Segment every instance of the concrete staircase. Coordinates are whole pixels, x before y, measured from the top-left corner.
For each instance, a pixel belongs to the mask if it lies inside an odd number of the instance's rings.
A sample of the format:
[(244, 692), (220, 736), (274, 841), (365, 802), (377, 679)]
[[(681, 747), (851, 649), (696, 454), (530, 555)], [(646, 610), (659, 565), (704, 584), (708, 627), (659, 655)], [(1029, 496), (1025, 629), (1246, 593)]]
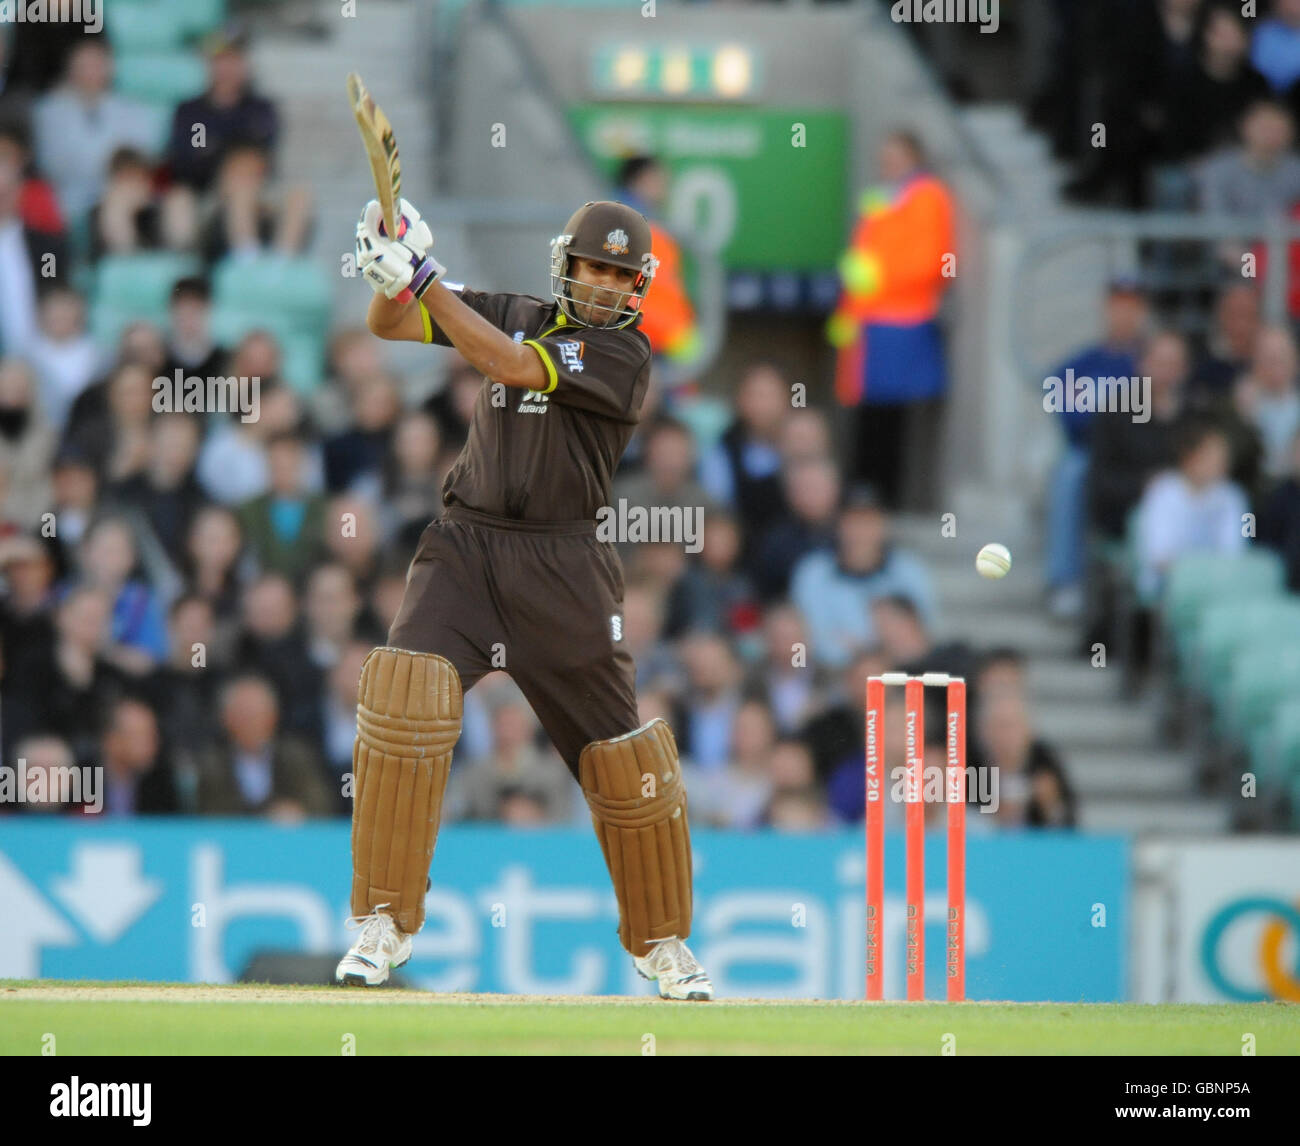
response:
[[(1078, 654), (1076, 629), (1054, 622), (1042, 607), (1042, 558), (1028, 529), (1010, 538), (982, 524), (968, 512), (958, 519), (958, 539), (941, 537), (938, 517), (901, 517), (895, 525), (899, 541), (929, 563), (940, 600), (940, 640), (963, 639), (979, 650), (1005, 644), (1025, 652), (1031, 715), (1037, 734), (1058, 750), (1080, 801), (1080, 825), (1087, 830), (1199, 835), (1227, 830), (1227, 808), (1196, 793), (1195, 760), (1190, 751), (1170, 748), (1157, 740), (1158, 714), (1154, 698), (1121, 699), (1118, 665), (1096, 668)], [(980, 546), (991, 540), (1005, 541), (1013, 553), (1013, 570), (1001, 581), (985, 581), (974, 571), (973, 559)]]

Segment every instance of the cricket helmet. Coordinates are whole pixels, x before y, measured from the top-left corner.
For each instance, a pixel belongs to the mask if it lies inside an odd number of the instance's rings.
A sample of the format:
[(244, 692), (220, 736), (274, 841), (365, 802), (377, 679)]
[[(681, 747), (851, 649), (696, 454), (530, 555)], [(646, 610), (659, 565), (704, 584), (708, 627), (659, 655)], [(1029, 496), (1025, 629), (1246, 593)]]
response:
[[(571, 216), (562, 233), (551, 241), (551, 291), (561, 310), (571, 321), (583, 325), (617, 329), (628, 325), (637, 317), (658, 263), (651, 253), (651, 229), (645, 217), (627, 205), (610, 201), (587, 202)], [(574, 312), (572, 290), (575, 283), (589, 289), (570, 276), (570, 257), (586, 258), (638, 272), (630, 291), (613, 291), (617, 298), (607, 305), (603, 303), (592, 308), (606, 313), (605, 321), (582, 322)]]

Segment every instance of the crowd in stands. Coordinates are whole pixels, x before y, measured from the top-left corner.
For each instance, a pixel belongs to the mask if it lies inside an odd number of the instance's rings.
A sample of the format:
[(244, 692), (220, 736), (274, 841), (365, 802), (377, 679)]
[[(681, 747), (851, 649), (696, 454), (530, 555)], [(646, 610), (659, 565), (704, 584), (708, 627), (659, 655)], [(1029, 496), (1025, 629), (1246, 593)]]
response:
[[(424, 526), (441, 512), (441, 483), (463, 444), (480, 376), (454, 359), (436, 396), (415, 406), (363, 326), (333, 330), (321, 386), (296, 385), (274, 332), (255, 328), (228, 345), (214, 329), (212, 269), (265, 249), (301, 250), (310, 231), (310, 204), (300, 190), (271, 191), (280, 117), (251, 82), (245, 35), (236, 29), (205, 42), (209, 87), (162, 117), (113, 89), (113, 51), (105, 38), (79, 38), (9, 55), (0, 96), (0, 738), (4, 765), (103, 767), (103, 815), (190, 814), (295, 819), (349, 815), (356, 684), (367, 651), (384, 641), (403, 594), (407, 564)], [(625, 545), (625, 638), (636, 662), (642, 717), (667, 716), (681, 747), (696, 824), (817, 831), (863, 817), (865, 677), (893, 669), (964, 672), (971, 682), (972, 760), (997, 763), (1001, 793), (980, 782), (971, 799), (989, 806), (978, 826), (1073, 826), (1077, 809), (1062, 761), (1033, 732), (1021, 659), (1016, 652), (934, 644), (941, 621), (928, 567), (891, 537), (891, 513), (872, 486), (844, 481), (825, 410), (792, 407), (790, 381), (770, 362), (747, 369), (721, 435), (701, 434), (685, 399), (652, 384), (640, 428), (613, 488), (614, 503), (704, 509), (699, 552), (669, 541)], [(586, 816), (577, 789), (513, 682), (496, 672), (469, 692), (446, 818), (563, 824)], [(195, 255), (201, 270), (174, 280), (161, 319), (130, 321), (106, 339), (79, 284), (97, 260), (157, 250)], [(260, 378), (257, 414), (159, 411), (154, 379), (183, 376)], [(54, 803), (0, 807), (0, 814), (86, 813)], [(927, 762), (942, 763), (942, 716), (931, 715)], [(902, 718), (892, 701), (886, 724), (898, 761)]]

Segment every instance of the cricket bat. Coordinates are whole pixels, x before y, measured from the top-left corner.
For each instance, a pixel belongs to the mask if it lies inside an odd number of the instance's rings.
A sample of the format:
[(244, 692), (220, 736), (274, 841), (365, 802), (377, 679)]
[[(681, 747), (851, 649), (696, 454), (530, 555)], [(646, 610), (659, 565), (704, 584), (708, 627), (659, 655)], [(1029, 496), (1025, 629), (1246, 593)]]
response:
[[(357, 73), (353, 72), (346, 77), (348, 95), (368, 158), (385, 229), (390, 238), (401, 238), (405, 231), (405, 224), (400, 217), (401, 167), (398, 148), (391, 124), (382, 109), (376, 104)], [(395, 300), (406, 303), (414, 296), (407, 288)]]

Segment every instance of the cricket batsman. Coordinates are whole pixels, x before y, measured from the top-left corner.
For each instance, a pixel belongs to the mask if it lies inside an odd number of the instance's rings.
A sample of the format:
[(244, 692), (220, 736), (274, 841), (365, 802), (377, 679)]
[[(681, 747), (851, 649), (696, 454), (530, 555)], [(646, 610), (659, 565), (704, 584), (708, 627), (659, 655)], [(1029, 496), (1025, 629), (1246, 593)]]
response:
[(397, 239), (385, 231), (379, 201), (369, 202), (356, 229), (357, 264), (375, 293), (368, 312), (369, 329), (383, 339), (453, 346), (484, 375), (466, 444), (442, 486), (444, 513), (422, 533), (387, 645), (371, 651), (360, 676), (354, 766), (352, 920), (361, 935), (336, 968), (338, 983), (377, 986), (410, 958), (413, 937), (424, 924), (424, 902), (453, 748), (461, 732), (463, 693), (492, 669), (495, 647), (584, 793), (617, 897), (620, 939), (641, 974), (668, 1000), (710, 1000), (713, 985), (685, 944), (692, 921), (692, 863), (685, 792), (673, 733), (661, 718), (639, 726), (632, 659), (622, 645), (623, 575), (616, 549), (596, 536), (596, 514), (611, 500), (611, 480), (638, 420), (649, 380), (651, 348), (640, 328), (640, 308), (655, 270), (648, 220), (617, 202), (589, 202), (576, 211), (551, 246), (551, 301), (513, 293), (483, 293), (444, 280), (446, 270), (430, 253), (434, 237), (415, 209), (402, 198)]

